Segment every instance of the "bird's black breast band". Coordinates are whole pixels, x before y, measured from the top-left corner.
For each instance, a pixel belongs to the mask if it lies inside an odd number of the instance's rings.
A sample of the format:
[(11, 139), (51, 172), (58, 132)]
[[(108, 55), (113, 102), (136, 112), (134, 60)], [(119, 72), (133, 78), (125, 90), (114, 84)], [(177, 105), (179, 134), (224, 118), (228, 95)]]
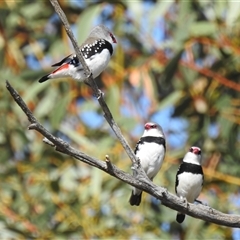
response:
[(188, 172), (194, 174), (201, 174), (203, 175), (202, 167), (201, 166), (196, 164), (188, 163), (183, 162), (180, 166), (177, 173), (178, 175), (184, 172)]
[[(177, 194), (177, 187), (179, 183), (179, 181), (178, 176), (183, 173), (187, 173), (198, 174), (202, 175), (202, 180), (204, 180), (204, 176), (203, 171), (201, 166), (196, 164), (188, 163), (183, 162), (180, 166), (177, 173), (175, 185), (175, 191)], [(202, 182), (203, 184), (203, 181)]]
[(158, 137), (148, 136), (146, 137), (142, 137), (140, 140), (140, 142), (144, 143), (145, 142), (150, 142), (148, 143), (152, 142), (156, 143), (160, 145), (163, 145), (165, 149), (165, 139), (161, 137)]
[(164, 149), (166, 149), (166, 145), (165, 140), (164, 138), (160, 137), (147, 136), (145, 137), (140, 138), (140, 140), (138, 142), (134, 152), (136, 155), (136, 153), (138, 150), (138, 146), (145, 143), (146, 142), (151, 143), (155, 143), (161, 145), (163, 145)]

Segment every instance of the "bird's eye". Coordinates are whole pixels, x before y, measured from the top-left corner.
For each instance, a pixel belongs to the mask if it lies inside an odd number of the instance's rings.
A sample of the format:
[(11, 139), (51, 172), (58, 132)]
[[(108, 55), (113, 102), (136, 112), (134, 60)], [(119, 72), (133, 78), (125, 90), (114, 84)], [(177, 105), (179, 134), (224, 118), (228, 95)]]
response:
[(189, 150), (189, 152), (193, 152), (193, 148), (191, 147)]
[(201, 155), (201, 150), (199, 150), (197, 154), (200, 155)]
[(150, 126), (152, 127), (150, 128), (154, 128), (153, 129), (157, 127), (155, 124)]

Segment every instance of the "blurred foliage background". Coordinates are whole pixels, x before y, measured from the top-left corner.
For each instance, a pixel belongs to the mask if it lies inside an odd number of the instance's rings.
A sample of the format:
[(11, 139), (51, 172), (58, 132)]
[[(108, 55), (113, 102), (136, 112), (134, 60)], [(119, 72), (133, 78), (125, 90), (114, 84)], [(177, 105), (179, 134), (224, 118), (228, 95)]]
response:
[[(131, 163), (102, 116), (102, 112), (88, 87), (69, 79), (61, 79), (39, 84), (37, 80), (49, 70), (52, 64), (72, 52), (72, 46), (56, 14), (48, 1), (30, 1), (2, 0), (0, 7), (0, 123), (0, 239), (22, 238), (95, 239), (240, 239), (240, 232), (236, 229), (226, 228), (188, 217), (182, 225), (178, 225), (175, 221), (176, 212), (161, 205), (159, 201), (144, 193), (141, 207), (131, 207), (128, 202), (130, 195), (131, 187), (107, 175), (99, 170), (56, 152), (50, 147), (42, 143), (42, 136), (34, 131), (27, 131), (28, 121), (5, 88), (6, 78), (16, 88), (40, 122), (50, 131), (68, 142), (78, 149), (92, 156), (103, 159), (107, 153), (114, 163), (123, 170), (130, 172)], [(240, 134), (239, 130), (240, 118), (240, 74), (240, 2), (232, 1), (92, 1), (70, 1), (59, 1), (80, 44), (94, 25), (102, 23), (112, 29), (118, 40), (118, 45), (109, 66), (97, 80), (99, 86), (105, 93), (105, 98), (115, 118), (128, 142), (134, 147), (142, 133), (144, 123), (148, 121), (158, 122), (164, 129), (167, 140), (167, 154), (163, 167), (153, 182), (174, 192), (175, 175), (183, 156), (190, 146), (195, 145), (202, 148), (205, 179), (203, 190), (199, 199), (222, 212), (240, 214), (240, 204), (240, 150)]]

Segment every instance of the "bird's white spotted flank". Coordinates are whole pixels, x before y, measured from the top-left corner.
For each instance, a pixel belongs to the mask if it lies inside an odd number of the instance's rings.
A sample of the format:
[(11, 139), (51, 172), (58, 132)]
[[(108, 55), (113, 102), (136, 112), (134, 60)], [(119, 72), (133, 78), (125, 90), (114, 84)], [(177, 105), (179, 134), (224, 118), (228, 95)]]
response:
[[(85, 41), (80, 47), (80, 49), (90, 70), (92, 74), (93, 78), (96, 78), (107, 66), (113, 53), (113, 44), (117, 43), (116, 39), (109, 29), (102, 25), (98, 25), (92, 30), (88, 37)], [(81, 82), (85, 80), (86, 76), (83, 68), (81, 64), (75, 54), (71, 54), (59, 62), (51, 66), (54, 67), (59, 67), (52, 72), (42, 77), (39, 81), (41, 83), (47, 81), (48, 79), (52, 79), (66, 77), (71, 77), (76, 80)]]

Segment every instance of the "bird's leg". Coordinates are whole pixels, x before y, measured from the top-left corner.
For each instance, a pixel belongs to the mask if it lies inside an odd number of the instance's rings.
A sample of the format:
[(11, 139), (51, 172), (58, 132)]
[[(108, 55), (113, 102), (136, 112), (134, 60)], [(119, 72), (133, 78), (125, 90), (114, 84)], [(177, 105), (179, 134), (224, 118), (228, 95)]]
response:
[(136, 177), (137, 176), (137, 172), (134, 166), (131, 167), (133, 173), (133, 177)]
[(141, 165), (141, 164), (139, 156), (137, 159), (137, 165), (139, 169)]
[(181, 201), (184, 203), (188, 202), (187, 201), (186, 197), (184, 197), (180, 196)]
[[(93, 95), (95, 97), (99, 100), (100, 98), (104, 97), (104, 93), (99, 89), (98, 89), (97, 85), (96, 88), (92, 85), (91, 84), (88, 80), (88, 77), (87, 80), (84, 80), (84, 83), (90, 87), (93, 91), (94, 92)], [(97, 94), (96, 92), (97, 90)]]
[(181, 201), (186, 204), (186, 208), (190, 207), (189, 206), (188, 202), (186, 198), (187, 197), (184, 197), (180, 196)]
[(166, 197), (168, 193), (168, 192), (167, 188), (163, 187), (163, 189), (164, 189), (162, 193), (164, 197), (165, 196)]
[[(140, 165), (141, 165), (140, 160), (141, 159), (137, 158), (137, 162), (132, 164), (134, 165), (131, 167), (131, 168), (133, 172), (133, 177), (137, 177), (138, 173), (138, 171), (136, 170), (139, 169)], [(137, 167), (137, 169), (135, 168)]]
[(99, 89), (98, 88), (98, 93), (96, 97), (98, 100), (103, 97), (104, 97), (104, 92), (103, 92)]
[(214, 209), (209, 206), (208, 205), (209, 209), (209, 212), (212, 214), (214, 214)]
[(95, 92), (94, 91), (93, 96), (97, 98), (97, 100), (98, 100), (104, 96), (104, 93), (99, 89), (98, 88), (97, 93)]

